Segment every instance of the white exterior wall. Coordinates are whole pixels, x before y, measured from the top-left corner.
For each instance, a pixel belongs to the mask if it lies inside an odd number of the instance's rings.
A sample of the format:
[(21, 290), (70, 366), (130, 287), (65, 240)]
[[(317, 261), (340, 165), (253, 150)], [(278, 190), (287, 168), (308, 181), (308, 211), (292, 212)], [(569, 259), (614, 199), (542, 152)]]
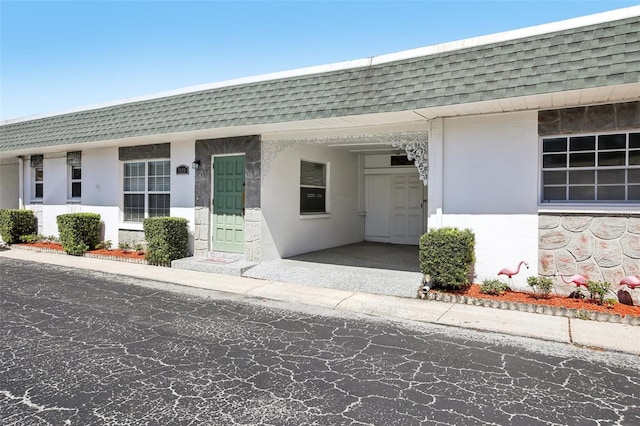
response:
[(117, 248), (118, 238), (118, 229), (120, 221), (120, 205), (122, 181), (118, 157), (118, 151), (116, 147), (82, 151), (82, 186), (81, 211), (100, 214), (104, 227), (104, 240), (110, 240)]
[[(190, 164), (194, 161), (195, 155), (195, 140), (186, 140), (188, 141), (173, 142), (171, 146), (171, 203), (170, 214), (174, 217), (181, 217), (188, 220), (189, 236), (189, 253), (193, 255), (194, 249), (194, 242), (193, 237), (195, 230), (195, 211), (194, 207), (195, 199), (194, 187), (195, 183), (195, 174)], [(186, 165), (189, 169), (189, 175), (175, 175), (176, 168), (181, 165)]]
[[(193, 223), (194, 190), (195, 178), (194, 170), (190, 167), (195, 157), (195, 140), (187, 140), (189, 141), (173, 142), (171, 145), (171, 201), (172, 216), (174, 208), (182, 208), (189, 207), (191, 210), (191, 217), (187, 217), (192, 227)], [(181, 165), (186, 165), (189, 169), (189, 175), (175, 175), (176, 168)]]
[(33, 199), (34, 183), (34, 171), (29, 162), (25, 161), (24, 173), (25, 197), (27, 208), (34, 210), (39, 218), (38, 233), (47, 236), (58, 236), (57, 215), (75, 212), (90, 212), (100, 214), (105, 226), (104, 240), (117, 241), (119, 217), (118, 196), (119, 184), (118, 171), (117, 148), (82, 150), (82, 195), (80, 203), (76, 201), (68, 201), (68, 177), (69, 169), (66, 163), (66, 152), (46, 154), (43, 161), (44, 183), (44, 192), (42, 201)]
[(38, 232), (46, 236), (54, 235), (58, 236), (56, 217), (61, 214), (67, 213), (67, 174), (66, 153), (45, 154), (43, 162), (43, 197), (41, 201), (33, 199), (34, 193), (34, 169), (28, 165), (25, 169), (25, 173), (26, 177), (25, 182), (28, 195), (27, 201), (31, 203), (33, 207), (40, 203), (42, 204), (34, 210), (41, 210), (41, 214), (38, 221)]
[[(61, 214), (76, 212), (90, 212), (99, 214), (104, 224), (104, 240), (111, 240), (115, 246), (118, 242), (118, 229), (142, 230), (142, 224), (124, 224), (122, 212), (122, 163), (118, 160), (118, 147), (100, 148), (101, 149), (82, 150), (82, 196), (80, 202), (67, 200), (68, 192), (68, 167), (66, 163), (66, 152), (46, 154), (43, 161), (44, 181), (44, 196), (42, 201), (33, 199), (33, 182), (34, 172), (29, 162), (25, 161), (24, 173), (25, 197), (27, 207), (37, 212), (40, 219), (38, 232), (46, 236), (53, 235), (58, 236), (56, 217)], [(194, 174), (192, 169), (188, 175), (175, 175), (176, 166), (184, 164), (190, 168), (194, 157), (194, 139), (171, 144), (171, 216), (187, 218), (192, 235), (194, 227)], [(15, 183), (17, 188), (17, 162), (16, 164)], [(18, 203), (17, 191), (13, 202)], [(6, 173), (3, 165), (2, 173)]]
[(0, 164), (0, 209), (15, 209), (19, 208), (19, 168), (17, 160)]
[[(358, 158), (356, 154), (321, 147), (303, 146), (294, 146), (282, 152), (271, 162), (267, 175), (263, 177), (261, 192), (261, 208), (263, 216), (262, 229), (262, 261), (270, 260), (347, 244), (364, 241), (364, 216), (358, 214)], [(301, 216), (299, 196), (300, 190), (300, 160), (328, 164), (327, 189), (329, 215)], [(265, 140), (263, 144), (274, 143)]]
[(450, 226), (472, 229), (476, 236), (476, 283), (488, 278), (498, 278), (497, 272), (504, 267), (514, 268), (521, 259), (530, 263), (530, 270), (523, 270), (512, 279), (517, 288), (526, 288), (526, 277), (537, 274), (538, 240), (537, 200), (538, 194), (538, 157), (537, 112), (523, 112), (503, 114), (444, 119), (442, 125), (442, 179), (441, 206), (430, 206), (431, 212), (441, 207), (441, 213), (433, 213), (429, 219), (429, 227)]

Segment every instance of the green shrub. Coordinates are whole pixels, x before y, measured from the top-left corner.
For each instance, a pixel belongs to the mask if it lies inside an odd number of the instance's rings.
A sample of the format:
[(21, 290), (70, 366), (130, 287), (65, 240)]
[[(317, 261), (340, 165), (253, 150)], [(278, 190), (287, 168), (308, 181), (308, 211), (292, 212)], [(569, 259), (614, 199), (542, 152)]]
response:
[(145, 259), (151, 264), (168, 266), (172, 260), (183, 258), (188, 255), (188, 231), (187, 220), (183, 218), (171, 217), (155, 217), (153, 218), (146, 218), (143, 223), (145, 236), (147, 243), (147, 250), (145, 254)]
[(10, 244), (16, 243), (20, 241), (20, 236), (36, 234), (35, 217), (33, 211), (25, 209), (0, 209), (0, 235), (5, 243)]
[(104, 240), (106, 241), (102, 241), (96, 245), (96, 249), (106, 250), (110, 250), (112, 247), (112, 241), (110, 240)]
[(93, 213), (71, 213), (57, 216), (57, 223), (61, 242), (64, 250), (67, 254), (80, 256), (85, 254), (87, 250), (95, 248), (100, 243), (100, 215)]
[(553, 284), (552, 280), (546, 277), (535, 276), (527, 277), (527, 282), (529, 286), (533, 289), (535, 293), (538, 298), (547, 298), (551, 292), (553, 288)]
[(436, 287), (455, 289), (465, 286), (469, 283), (469, 276), (475, 260), (474, 252), (475, 242), (475, 234), (469, 229), (461, 230), (454, 228), (441, 228), (431, 230), (420, 238), (420, 248), (419, 259), (422, 273), (430, 276), (431, 280)]
[(122, 241), (118, 243), (118, 248), (121, 250), (125, 251), (125, 252), (130, 250), (131, 248), (131, 244), (127, 241)]
[(589, 291), (591, 299), (597, 299), (600, 304), (603, 304), (605, 297), (611, 286), (612, 285), (608, 282), (599, 281), (595, 281), (587, 280), (587, 290)]
[(485, 279), (480, 286), (480, 292), (485, 294), (496, 295), (500, 295), (505, 291), (509, 289), (508, 284), (500, 280), (496, 279)]

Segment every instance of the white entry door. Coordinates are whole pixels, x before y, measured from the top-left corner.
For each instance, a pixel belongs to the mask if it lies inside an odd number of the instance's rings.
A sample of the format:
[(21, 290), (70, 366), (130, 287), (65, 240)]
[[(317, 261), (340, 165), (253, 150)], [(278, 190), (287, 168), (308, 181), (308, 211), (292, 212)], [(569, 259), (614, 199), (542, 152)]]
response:
[(418, 245), (420, 237), (424, 231), (423, 199), (424, 187), (417, 174), (379, 174), (365, 175), (366, 196), (365, 239), (368, 241)]

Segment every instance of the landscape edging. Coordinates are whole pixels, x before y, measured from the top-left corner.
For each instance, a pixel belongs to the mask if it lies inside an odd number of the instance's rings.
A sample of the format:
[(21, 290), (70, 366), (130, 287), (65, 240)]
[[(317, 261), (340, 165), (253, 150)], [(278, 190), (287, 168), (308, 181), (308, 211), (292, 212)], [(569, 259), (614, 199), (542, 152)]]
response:
[[(129, 263), (142, 264), (147, 265), (148, 263), (145, 259), (141, 259), (129, 258), (118, 256), (110, 256), (97, 254), (93, 254), (88, 252), (81, 256), (91, 258), (124, 262)], [(12, 250), (14, 248), (21, 250), (49, 253), (62, 254), (66, 254), (64, 251), (47, 248), (39, 247), (31, 247), (28, 245), (11, 245)]]
[(427, 293), (421, 292), (420, 298), (425, 298), (429, 300), (451, 303), (457, 303), (478, 306), (518, 311), (523, 312), (590, 320), (625, 324), (635, 326), (640, 326), (640, 316), (628, 315), (624, 316), (605, 312), (601, 312), (537, 304), (531, 304), (516, 302), (501, 301), (497, 300), (471, 297), (436, 291), (428, 291)]

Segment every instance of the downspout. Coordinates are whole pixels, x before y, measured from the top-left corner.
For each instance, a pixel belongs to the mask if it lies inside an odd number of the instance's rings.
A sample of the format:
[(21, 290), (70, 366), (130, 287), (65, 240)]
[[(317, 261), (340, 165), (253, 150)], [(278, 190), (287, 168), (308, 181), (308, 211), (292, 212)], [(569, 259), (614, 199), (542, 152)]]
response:
[(25, 205), (24, 204), (24, 160), (22, 156), (17, 156), (19, 169), (17, 174), (19, 174), (18, 179), (19, 205), (19, 209), (24, 209)]

